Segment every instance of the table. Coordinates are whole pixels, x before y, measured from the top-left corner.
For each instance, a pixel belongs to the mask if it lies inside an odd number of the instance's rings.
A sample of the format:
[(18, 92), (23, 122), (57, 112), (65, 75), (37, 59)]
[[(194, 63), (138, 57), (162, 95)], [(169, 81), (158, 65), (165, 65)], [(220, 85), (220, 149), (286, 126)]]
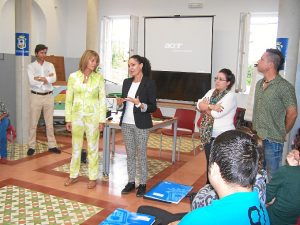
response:
[[(112, 148), (114, 152), (115, 144), (115, 129), (121, 129), (118, 122), (115, 122), (107, 120), (104, 127), (103, 136), (103, 174), (104, 176), (108, 176), (110, 171), (110, 135), (112, 132)], [(172, 163), (174, 163), (176, 159), (176, 149), (177, 129), (177, 119), (175, 118), (170, 118), (159, 121), (153, 121), (153, 127), (149, 129), (151, 131), (172, 125), (174, 126), (173, 140), (172, 151)]]

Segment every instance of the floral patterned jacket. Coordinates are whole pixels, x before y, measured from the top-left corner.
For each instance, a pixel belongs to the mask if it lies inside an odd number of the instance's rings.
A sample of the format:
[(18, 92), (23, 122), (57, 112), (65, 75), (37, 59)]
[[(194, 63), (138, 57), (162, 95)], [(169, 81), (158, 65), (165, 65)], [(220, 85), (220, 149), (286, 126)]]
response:
[(71, 74), (68, 80), (65, 107), (65, 122), (72, 122), (72, 118), (82, 115), (97, 115), (98, 121), (96, 121), (100, 123), (104, 123), (106, 119), (106, 100), (104, 79), (103, 76), (96, 72), (92, 72), (86, 84), (83, 83), (84, 79), (83, 73), (80, 70)]
[(0, 116), (3, 114), (8, 114), (8, 112), (5, 104), (0, 100)]

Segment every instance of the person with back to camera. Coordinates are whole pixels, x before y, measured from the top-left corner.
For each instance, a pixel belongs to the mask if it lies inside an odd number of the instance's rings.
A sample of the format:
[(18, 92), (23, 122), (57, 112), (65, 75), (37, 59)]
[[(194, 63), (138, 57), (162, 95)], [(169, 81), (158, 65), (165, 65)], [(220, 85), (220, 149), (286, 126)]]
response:
[(272, 175), (277, 171), (281, 164), (282, 160), (283, 146), (286, 136), (292, 128), (297, 117), (297, 103), (294, 86), (282, 77), (279, 75), (279, 71), (282, 67), (284, 63), (284, 58), (281, 52), (276, 49), (267, 49), (258, 62), (257, 67), (258, 72), (263, 74), (264, 78), (258, 81), (256, 85), (253, 112), (253, 128), (263, 140), (265, 161), (265, 168), (268, 173), (269, 180), (271, 180)]
[[(253, 186), (253, 190), (257, 192), (258, 192), (260, 201), (264, 204), (265, 204), (266, 200), (266, 186), (267, 174), (265, 170), (263, 168), (263, 163), (264, 159), (263, 154), (263, 146), (261, 138), (259, 138), (256, 132), (247, 127), (240, 126), (237, 130), (244, 132), (252, 137), (257, 143), (257, 148), (259, 152), (259, 158), (258, 171), (255, 182)], [(219, 199), (219, 198), (216, 192), (213, 188), (211, 184), (207, 184), (201, 188), (195, 196), (192, 201), (192, 206), (191, 204), (192, 210), (193, 210), (200, 207), (204, 207), (208, 205), (210, 205), (213, 200)]]
[(270, 217), (270, 221), (272, 225), (294, 225), (297, 223), (297, 219), (300, 218), (300, 193), (299, 195), (300, 187), (300, 159), (299, 152), (300, 146), (298, 146), (298, 150), (294, 149), (287, 156), (287, 161), (288, 165), (283, 166), (279, 168), (277, 172), (273, 175), (272, 179), (267, 185), (266, 200), (268, 204), (267, 210)]
[(95, 188), (99, 170), (99, 155), (98, 151), (99, 139), (99, 134), (103, 129), (106, 118), (105, 87), (103, 76), (97, 73), (97, 69), (100, 60), (98, 53), (92, 50), (86, 50), (81, 57), (79, 64), (79, 70), (71, 74), (68, 80), (65, 107), (66, 112), (65, 113), (66, 129), (72, 132), (72, 159), (70, 165), (70, 177), (64, 184), (65, 186), (69, 186), (77, 182), (79, 174), (84, 133), (86, 134), (88, 159), (88, 171), (89, 181), (87, 187), (89, 189)]
[(152, 122), (151, 115), (156, 109), (156, 89), (155, 82), (150, 79), (151, 67), (150, 62), (144, 57), (137, 55), (132, 55), (128, 61), (128, 70), (131, 77), (124, 80), (122, 90), (122, 98), (117, 99), (118, 105), (123, 104), (123, 110), (120, 123), (125, 144), (127, 156), (127, 161), (128, 183), (122, 191), (122, 194), (127, 194), (135, 189), (136, 165), (136, 160), (138, 156), (139, 158), (140, 183), (137, 189), (136, 196), (141, 197), (146, 193), (147, 170), (147, 143), (149, 135), (149, 129), (153, 126)]
[(30, 156), (34, 154), (36, 145), (36, 132), (37, 126), (40, 116), (42, 109), (46, 125), (46, 131), (49, 151), (55, 153), (61, 153), (61, 150), (57, 148), (56, 140), (54, 134), (53, 124), (54, 102), (54, 98), (52, 94), (53, 89), (52, 85), (56, 80), (56, 74), (54, 66), (52, 63), (45, 61), (45, 58), (47, 54), (48, 47), (42, 44), (38, 44), (35, 48), (36, 61), (29, 64), (27, 69), (30, 87), (31, 91), (30, 96), (30, 119), (28, 148), (27, 155)]
[(220, 199), (214, 201), (208, 206), (196, 209), (184, 216), (178, 225), (189, 225), (193, 224), (210, 225), (222, 224), (223, 225), (248, 225), (252, 224), (269, 225), (270, 223), (267, 211), (263, 203), (259, 200), (257, 192), (252, 190), (258, 170), (259, 154), (256, 141), (249, 135), (237, 130), (230, 130), (219, 135), (215, 140), (210, 154), (209, 163), (209, 179), (211, 184), (216, 191)]
[[(224, 171), (220, 173), (226, 181), (228, 186), (223, 188), (222, 183), (211, 182), (211, 184), (207, 184), (201, 188), (192, 203), (192, 212), (200, 208), (205, 208), (213, 206), (209, 211), (214, 211), (214, 208), (219, 214), (227, 207), (239, 207), (240, 203), (235, 203), (240, 197), (242, 203), (248, 194), (248, 203), (255, 202), (257, 208), (258, 200), (262, 206), (265, 204), (266, 186), (265, 181), (261, 181), (261, 175), (257, 174), (255, 178), (255, 182), (251, 181), (257, 166), (259, 171), (262, 167), (262, 140), (251, 130), (248, 128), (242, 127), (235, 131), (227, 131), (216, 138), (216, 150), (213, 146), (213, 152), (214, 162), (222, 167), (218, 166)], [(175, 214), (153, 206), (140, 206), (136, 212), (152, 215), (156, 217), (156, 221), (155, 225), (176, 225), (188, 212), (175, 213)], [(251, 214), (252, 221), (245, 222), (242, 220), (238, 220), (234, 223), (234, 217), (238, 218), (247, 215), (247, 207), (245, 207), (235, 215), (231, 214), (234, 212), (225, 212), (224, 215), (215, 215), (218, 216), (223, 216), (218, 221), (214, 218), (209, 218), (205, 217), (208, 221), (201, 223), (190, 223), (186, 222), (185, 224), (247, 224), (268, 224), (267, 220), (263, 223), (257, 219)], [(229, 197), (230, 194), (237, 192), (248, 192), (252, 191), (254, 193), (250, 199), (251, 193), (239, 194)], [(223, 217), (228, 213), (230, 220), (226, 221)], [(259, 161), (256, 165), (256, 154), (259, 155)], [(227, 191), (228, 197), (224, 197), (225, 193), (220, 191)], [(231, 164), (226, 165), (226, 162), (230, 161), (232, 157), (232, 161)], [(242, 161), (244, 156), (249, 156), (246, 160)], [(236, 164), (237, 168), (234, 168), (236, 160), (240, 162)], [(233, 189), (230, 192), (226, 189), (228, 187)], [(238, 187), (242, 185), (248, 186), (246, 188)], [(233, 157), (230, 155), (232, 154), (236, 154), (237, 151), (239, 153)], [(220, 151), (220, 156), (217, 157), (218, 151)], [(243, 170), (238, 170), (244, 166)], [(219, 222), (224, 219), (224, 223)], [(226, 147), (226, 150), (220, 149)], [(230, 149), (232, 146), (232, 153), (231, 153)], [(251, 155), (251, 151), (255, 153)], [(223, 196), (226, 200), (222, 200)], [(243, 205), (247, 204), (247, 200)], [(206, 214), (206, 210), (202, 211)], [(220, 163), (221, 159), (224, 162)], [(220, 195), (221, 200), (219, 200), (219, 195)]]
[(217, 74), (215, 78), (215, 88), (208, 91), (203, 98), (198, 100), (197, 109), (202, 113), (201, 116), (200, 131), (199, 129), (201, 142), (204, 147), (207, 163), (207, 172), (208, 170), (208, 163), (211, 146), (214, 139), (219, 135), (225, 131), (230, 130), (235, 128), (234, 123), (234, 118), (236, 111), (237, 105), (237, 101), (236, 94), (230, 91), (235, 82), (235, 77), (233, 73), (229, 69), (223, 68)]

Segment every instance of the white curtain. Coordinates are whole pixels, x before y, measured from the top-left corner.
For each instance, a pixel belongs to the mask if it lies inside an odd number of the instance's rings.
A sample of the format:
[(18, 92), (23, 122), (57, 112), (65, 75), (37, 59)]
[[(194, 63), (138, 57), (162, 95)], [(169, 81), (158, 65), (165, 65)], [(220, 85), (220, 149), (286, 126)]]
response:
[(246, 121), (252, 121), (253, 115), (254, 98), (255, 92), (256, 83), (263, 77), (262, 75), (258, 73), (256, 66), (253, 71), (253, 73), (251, 83), (249, 97), (248, 95), (248, 100), (246, 106), (246, 110), (245, 115), (244, 117)]
[(248, 56), (249, 48), (250, 28), (250, 17), (251, 17), (250, 13), (241, 13), (240, 16), (240, 23), (239, 36), (238, 57), (237, 69), (236, 84), (236, 88), (238, 92), (242, 92), (246, 91), (246, 82), (248, 67)]
[(101, 72), (106, 79), (109, 79), (112, 73), (112, 56), (111, 58), (112, 52), (111, 38), (112, 36), (112, 21), (111, 19), (107, 17), (103, 17), (101, 21), (101, 30), (100, 49), (100, 64)]
[(129, 56), (130, 56), (134, 55), (138, 53), (138, 33), (139, 17), (130, 15), (130, 35), (129, 52)]

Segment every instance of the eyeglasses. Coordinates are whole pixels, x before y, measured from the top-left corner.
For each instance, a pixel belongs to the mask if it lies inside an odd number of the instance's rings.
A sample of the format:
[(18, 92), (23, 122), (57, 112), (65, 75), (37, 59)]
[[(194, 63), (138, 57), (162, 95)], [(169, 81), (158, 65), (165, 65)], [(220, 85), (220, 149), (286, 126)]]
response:
[(217, 80), (222, 81), (228, 81), (226, 79), (218, 78), (220, 77), (215, 77), (214, 80), (217, 81)]

